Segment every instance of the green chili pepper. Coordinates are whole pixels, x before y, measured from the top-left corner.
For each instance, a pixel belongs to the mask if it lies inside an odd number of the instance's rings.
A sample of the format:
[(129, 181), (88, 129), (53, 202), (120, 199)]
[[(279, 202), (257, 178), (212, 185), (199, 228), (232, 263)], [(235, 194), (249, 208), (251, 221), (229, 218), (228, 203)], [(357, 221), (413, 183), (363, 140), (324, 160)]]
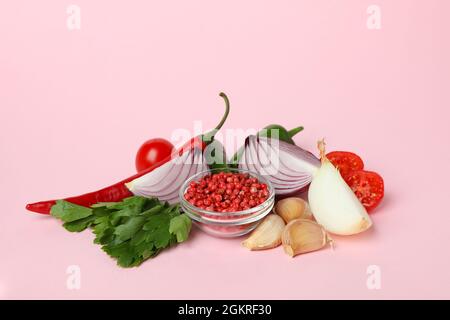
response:
[[(289, 131), (282, 126), (277, 124), (272, 124), (265, 127), (256, 134), (261, 137), (276, 138), (282, 141), (295, 145), (295, 143), (292, 137), (304, 129), (302, 126), (300, 126), (290, 130)], [(240, 159), (244, 150), (244, 146), (242, 146), (234, 155), (230, 162), (230, 167), (237, 168)]]
[(214, 139), (215, 134), (220, 130), (228, 117), (230, 109), (230, 103), (228, 98), (225, 93), (222, 92), (218, 95), (224, 99), (226, 109), (224, 114), (221, 120), (217, 126), (212, 130), (209, 132), (205, 133), (201, 135), (201, 140), (204, 144), (208, 144), (212, 142)]
[(227, 159), (225, 149), (220, 141), (214, 139), (214, 135), (218, 132), (223, 125), (228, 116), (230, 108), (230, 103), (228, 97), (223, 93), (218, 94), (223, 98), (225, 102), (226, 110), (224, 115), (220, 123), (216, 127), (216, 128), (207, 133), (206, 133), (201, 136), (201, 140), (204, 147), (204, 155), (206, 159), (208, 165), (211, 170), (216, 169), (222, 171), (226, 171), (228, 168)]
[(213, 140), (205, 149), (204, 154), (209, 167), (211, 170), (226, 171), (230, 168), (227, 163), (227, 158), (225, 149), (221, 142), (217, 140)]
[(271, 124), (262, 129), (258, 134), (258, 136), (272, 138), (272, 137), (277, 138), (282, 141), (288, 142), (289, 143), (295, 145), (295, 143), (292, 138), (295, 135), (304, 129), (302, 126), (297, 127), (289, 131), (282, 126), (277, 124)]

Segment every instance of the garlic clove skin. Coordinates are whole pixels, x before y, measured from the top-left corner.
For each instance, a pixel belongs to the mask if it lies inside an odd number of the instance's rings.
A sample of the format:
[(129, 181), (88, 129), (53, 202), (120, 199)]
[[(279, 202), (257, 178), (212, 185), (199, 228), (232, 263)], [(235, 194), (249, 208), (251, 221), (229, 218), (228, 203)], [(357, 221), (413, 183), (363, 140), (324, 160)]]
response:
[(331, 242), (331, 240), (322, 226), (313, 221), (305, 219), (295, 219), (287, 224), (282, 234), (282, 242), (284, 251), (290, 256), (293, 257), (300, 254), (319, 250)]
[(343, 235), (353, 235), (364, 231), (371, 227), (372, 222), (364, 207), (351, 189), (345, 182), (338, 171), (326, 157), (322, 162), (321, 168), (316, 172), (309, 189), (308, 197), (312, 212), (316, 221), (324, 227), (328, 231), (334, 234)]
[(256, 228), (246, 240), (242, 242), (242, 245), (251, 250), (261, 250), (275, 248), (281, 244), (281, 236), (285, 226), (284, 220), (280, 216), (273, 214), (269, 214)]
[(312, 215), (307, 202), (301, 198), (295, 197), (290, 197), (278, 201), (274, 208), (274, 212), (283, 218), (283, 220), (287, 223), (295, 219), (301, 218), (313, 220)]

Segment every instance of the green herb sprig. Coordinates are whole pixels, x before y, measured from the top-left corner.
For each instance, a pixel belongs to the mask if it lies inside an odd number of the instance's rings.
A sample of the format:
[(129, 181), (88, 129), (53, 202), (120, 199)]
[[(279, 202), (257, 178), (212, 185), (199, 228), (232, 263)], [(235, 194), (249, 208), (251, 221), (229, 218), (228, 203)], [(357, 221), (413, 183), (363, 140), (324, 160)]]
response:
[(122, 202), (100, 203), (96, 204), (89, 208), (81, 206), (59, 199), (51, 209), (51, 215), (62, 220), (64, 228), (71, 232), (81, 232), (90, 227), (96, 236), (93, 243), (99, 244), (106, 253), (117, 260), (118, 265), (122, 267), (132, 267), (140, 265), (144, 261), (155, 256), (162, 250), (178, 243), (184, 242), (188, 238), (191, 227), (191, 220), (185, 214), (181, 214), (179, 205), (171, 205), (162, 202), (155, 198), (147, 198), (135, 196), (124, 199)]

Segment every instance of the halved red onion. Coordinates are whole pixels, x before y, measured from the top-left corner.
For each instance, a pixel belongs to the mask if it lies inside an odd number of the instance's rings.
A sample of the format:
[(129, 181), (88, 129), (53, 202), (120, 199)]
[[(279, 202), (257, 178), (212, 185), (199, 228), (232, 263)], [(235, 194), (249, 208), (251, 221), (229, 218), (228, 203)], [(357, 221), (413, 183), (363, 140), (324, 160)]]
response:
[(302, 191), (311, 183), (314, 173), (320, 166), (320, 161), (311, 153), (297, 146), (275, 139), (264, 137), (258, 137), (253, 135), (246, 138), (243, 154), (239, 163), (239, 168), (245, 169), (256, 172), (261, 175), (267, 177), (275, 189), (276, 194), (281, 195), (287, 195)]
[(126, 184), (127, 188), (135, 195), (147, 197), (156, 197), (162, 201), (166, 201), (172, 204), (179, 202), (179, 189), (185, 181), (196, 173), (209, 169), (203, 155), (202, 149), (194, 148), (183, 153), (183, 155), (176, 157), (152, 171)]

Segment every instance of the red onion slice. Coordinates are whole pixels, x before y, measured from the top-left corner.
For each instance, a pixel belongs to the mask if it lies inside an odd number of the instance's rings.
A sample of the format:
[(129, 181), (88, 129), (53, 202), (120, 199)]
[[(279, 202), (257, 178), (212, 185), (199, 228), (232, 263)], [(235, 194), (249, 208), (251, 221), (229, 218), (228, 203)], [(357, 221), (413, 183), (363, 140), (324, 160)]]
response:
[(207, 165), (201, 149), (197, 148), (185, 151), (182, 155), (175, 158), (143, 176), (136, 179), (127, 184), (128, 189), (135, 195), (147, 197), (156, 197), (161, 200), (171, 203), (179, 202), (179, 189), (186, 180), (195, 174), (201, 171), (207, 170)]
[(145, 189), (146, 192), (154, 193), (163, 190), (174, 183), (174, 182), (181, 173), (184, 167), (184, 163), (188, 162), (188, 160), (192, 155), (191, 151), (187, 151), (180, 156), (175, 157), (165, 164), (146, 174), (130, 182), (130, 186), (134, 187), (139, 186)]
[(314, 172), (320, 167), (320, 161), (311, 153), (297, 146), (289, 144), (283, 141), (262, 137), (250, 136), (246, 139), (243, 153), (239, 164), (239, 168), (250, 170), (267, 177), (275, 189), (276, 194), (281, 195), (286, 195), (295, 193), (303, 190), (311, 183)]
[(177, 175), (175, 172), (171, 173), (176, 179), (170, 179), (167, 176), (167, 180), (172, 180), (161, 189), (153, 192), (158, 192), (159, 195), (158, 198), (161, 198), (169, 195), (175, 191), (178, 191), (179, 186), (195, 172), (195, 168), (192, 164), (194, 163), (194, 153), (190, 153), (188, 158), (185, 159), (186, 163), (178, 163), (174, 166), (180, 168), (180, 170), (177, 170)]
[[(282, 185), (293, 184), (298, 184), (299, 180), (308, 176), (301, 172), (295, 175), (288, 169), (284, 166), (279, 156), (279, 152), (276, 152), (269, 143), (258, 143), (257, 138), (253, 136), (250, 143), (249, 148), (252, 149), (257, 149), (257, 158), (253, 157), (253, 161), (259, 161), (263, 166), (265, 162), (270, 164), (270, 170), (266, 171), (265, 175), (272, 175), (274, 179), (274, 183), (277, 179)], [(268, 142), (265, 139), (264, 142)]]
[(203, 171), (208, 169), (203, 158), (203, 154), (201, 150), (196, 148), (192, 155), (192, 163), (187, 163), (184, 167), (190, 170), (186, 170), (180, 174), (175, 183), (172, 184), (171, 187), (160, 192), (158, 197), (160, 200), (172, 202), (179, 202), (177, 201), (179, 194), (179, 190), (181, 186), (185, 181), (198, 172)]

